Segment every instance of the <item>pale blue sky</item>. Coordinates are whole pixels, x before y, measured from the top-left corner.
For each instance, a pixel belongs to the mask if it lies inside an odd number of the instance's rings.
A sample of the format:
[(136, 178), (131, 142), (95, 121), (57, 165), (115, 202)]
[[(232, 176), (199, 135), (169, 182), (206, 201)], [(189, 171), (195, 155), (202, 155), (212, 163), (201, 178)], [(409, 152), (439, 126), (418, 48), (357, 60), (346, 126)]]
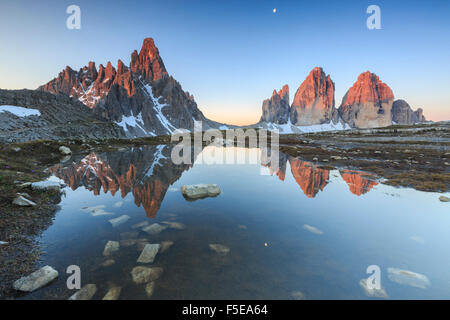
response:
[[(68, 64), (76, 70), (92, 60), (98, 64), (111, 60), (115, 66), (119, 58), (128, 64), (132, 50), (139, 49), (145, 37), (153, 37), (169, 72), (182, 84), (183, 89), (193, 93), (202, 111), (214, 120), (240, 124), (256, 122), (260, 117), (262, 100), (270, 96), (272, 91), (287, 83), (290, 87), (291, 101), (298, 87), (313, 67), (322, 66), (336, 84), (336, 105), (340, 104), (342, 97), (361, 72), (369, 70), (379, 75), (381, 80), (390, 86), (396, 98), (406, 99), (413, 108), (422, 107), (427, 117), (436, 120), (450, 120), (450, 1), (347, 1), (343, 4), (336, 1), (282, 1), (278, 0), (178, 1), (165, 0), (137, 1), (5, 1), (0, 2), (0, 88), (35, 88), (53, 78)], [(82, 30), (67, 30), (66, 25), (66, 9), (71, 3), (81, 6)], [(381, 30), (367, 30), (366, 25), (366, 9), (371, 3), (381, 7)]]

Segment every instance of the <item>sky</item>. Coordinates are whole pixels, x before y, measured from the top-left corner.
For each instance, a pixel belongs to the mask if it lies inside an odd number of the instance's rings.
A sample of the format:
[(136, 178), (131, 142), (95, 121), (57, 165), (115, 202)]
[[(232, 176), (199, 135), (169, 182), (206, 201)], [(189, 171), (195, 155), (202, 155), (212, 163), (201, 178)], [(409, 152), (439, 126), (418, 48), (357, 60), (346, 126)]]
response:
[[(421, 106), (428, 120), (450, 120), (450, 0), (435, 1), (345, 1), (217, 0), (201, 1), (193, 0), (99, 1), (65, 0), (44, 1), (1, 0), (0, 5), (0, 89), (34, 89), (54, 78), (67, 65), (77, 70), (92, 61), (99, 65), (111, 61), (116, 67), (118, 58), (128, 64), (132, 50), (140, 49), (144, 38), (153, 37), (168, 71), (181, 84), (184, 90), (192, 93), (205, 116), (217, 121), (239, 125), (251, 124), (260, 120), (262, 101), (270, 97), (274, 89), (278, 90), (285, 84), (289, 84), (291, 103), (298, 87), (314, 67), (321, 66), (336, 84), (336, 108), (340, 105), (343, 96), (356, 80), (359, 74), (367, 70), (377, 74), (393, 91), (396, 99), (404, 99), (415, 109)], [(70, 30), (66, 28), (67, 8), (72, 3), (81, 8), (81, 30)], [(366, 25), (368, 5), (379, 5), (381, 12), (381, 29), (369, 30)]]

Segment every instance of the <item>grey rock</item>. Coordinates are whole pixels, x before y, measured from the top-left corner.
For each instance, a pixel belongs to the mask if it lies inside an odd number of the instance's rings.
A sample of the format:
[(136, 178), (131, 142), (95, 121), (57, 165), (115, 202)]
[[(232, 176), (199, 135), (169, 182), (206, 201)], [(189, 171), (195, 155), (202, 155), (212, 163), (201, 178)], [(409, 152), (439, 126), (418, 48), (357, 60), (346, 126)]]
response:
[(425, 289), (431, 285), (429, 279), (424, 275), (407, 270), (400, 269), (394, 268), (388, 268), (388, 278), (392, 281), (400, 284), (407, 285), (414, 287)]
[(20, 206), (36, 206), (36, 202), (35, 204), (33, 201), (29, 200), (23, 196), (22, 195), (18, 195), (13, 201), (13, 204)]
[(111, 287), (103, 298), (102, 300), (118, 300), (119, 297), (121, 292), (121, 287), (115, 286), (113, 287)]
[(445, 196), (440, 196), (439, 199), (441, 202), (449, 202), (450, 200), (450, 198)]
[(45, 266), (40, 269), (25, 277), (20, 278), (14, 282), (13, 287), (16, 290), (27, 292), (30, 292), (38, 289), (46, 285), (56, 278), (58, 277), (58, 271), (49, 266)]
[(162, 241), (161, 244), (160, 252), (163, 253), (169, 249), (174, 243), (173, 241)]
[(149, 298), (153, 295), (155, 286), (155, 282), (154, 281), (150, 281), (152, 282), (147, 283), (145, 287), (146, 294)]
[(55, 191), (59, 192), (61, 188), (60, 184), (58, 182), (52, 181), (42, 181), (38, 182), (35, 182), (31, 184), (31, 188), (34, 190), (43, 191)]
[(369, 288), (367, 284), (367, 279), (361, 279), (359, 283), (360, 285), (363, 289), (365, 294), (369, 297), (384, 298), (388, 298), (388, 296), (384, 288), (382, 287), (379, 289), (374, 288), (374, 289)]
[(189, 199), (192, 200), (208, 197), (213, 197), (218, 196), (221, 192), (221, 191), (217, 184), (197, 184), (195, 185), (185, 185), (180, 188), (181, 191), (184, 196)]
[(404, 100), (400, 99), (394, 101), (392, 107), (392, 119), (396, 124), (407, 125), (418, 123), (421, 123), (427, 121), (423, 115), (423, 110), (420, 108), (414, 112), (408, 103)]
[(142, 229), (142, 231), (143, 231), (151, 235), (154, 235), (159, 234), (159, 233), (167, 228), (167, 226), (161, 226), (160, 224), (156, 223), (153, 224)]
[(108, 220), (114, 228), (115, 227), (116, 227), (127, 222), (130, 218), (128, 215), (122, 215), (120, 217)]
[(146, 244), (139, 257), (138, 258), (137, 262), (140, 263), (153, 263), (156, 256), (160, 248), (160, 244)]
[(137, 266), (131, 271), (131, 275), (133, 280), (136, 284), (141, 284), (146, 283), (157, 280), (162, 274), (164, 270), (160, 267), (149, 267)]
[(59, 149), (60, 153), (63, 155), (68, 155), (72, 154), (72, 150), (71, 152), (70, 148), (63, 146), (62, 145)]
[(228, 254), (230, 251), (231, 250), (227, 247), (223, 245), (219, 244), (209, 244), (210, 249), (216, 252), (216, 253), (223, 254)]
[(91, 300), (92, 298), (95, 294), (97, 290), (97, 286), (94, 284), (87, 284), (69, 298), (68, 300)]
[(120, 249), (120, 245), (119, 242), (115, 241), (108, 241), (105, 246), (103, 253), (104, 256), (108, 256), (112, 254), (112, 253), (117, 251)]

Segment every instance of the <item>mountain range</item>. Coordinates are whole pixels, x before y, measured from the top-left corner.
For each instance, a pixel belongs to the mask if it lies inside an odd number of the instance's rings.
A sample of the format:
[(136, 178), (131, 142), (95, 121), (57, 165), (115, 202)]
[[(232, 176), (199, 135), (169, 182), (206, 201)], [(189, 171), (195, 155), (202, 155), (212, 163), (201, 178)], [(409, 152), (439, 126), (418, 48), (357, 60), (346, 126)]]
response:
[(127, 66), (119, 59), (116, 68), (108, 61), (105, 68), (101, 63), (97, 70), (95, 62), (90, 62), (77, 72), (68, 66), (54, 79), (38, 88), (38, 90), (57, 94), (61, 93), (77, 99), (102, 118), (115, 123), (122, 127), (128, 137), (170, 134), (178, 128), (193, 130), (195, 121), (202, 121), (203, 129), (225, 127), (220, 123), (207, 119), (199, 109), (192, 95), (184, 91), (179, 83), (173, 77), (169, 75), (157, 48), (152, 38), (145, 38), (140, 51), (134, 50), (131, 55), (130, 66)]
[[(0, 90), (0, 114), (0, 140), (8, 142), (43, 139), (76, 138), (90, 137), (95, 138), (126, 138), (172, 134), (177, 128), (193, 131), (196, 123), (201, 122), (203, 131), (213, 127), (221, 130), (238, 127), (220, 123), (206, 118), (198, 107), (192, 94), (183, 90), (179, 82), (170, 76), (152, 38), (145, 38), (139, 52), (135, 49), (131, 54), (130, 65), (127, 66), (119, 59), (115, 68), (110, 61), (97, 67), (93, 60), (77, 71), (68, 66), (53, 79), (36, 90)], [(247, 127), (255, 127), (280, 130), (281, 133), (294, 133), (357, 128), (370, 128), (388, 126), (394, 124), (412, 124), (426, 121), (422, 109), (413, 110), (405, 100), (395, 100), (392, 90), (373, 73), (367, 71), (359, 75), (357, 80), (344, 96), (339, 107), (335, 107), (335, 85), (330, 76), (325, 74), (322, 68), (316, 67), (309, 74), (296, 91), (291, 105), (288, 85), (283, 86), (278, 92), (274, 90), (271, 97), (263, 101), (261, 119), (257, 124)], [(19, 116), (21, 111), (11, 112), (15, 106), (34, 109), (29, 112), (30, 116)]]
[(344, 96), (339, 108), (335, 108), (335, 85), (330, 76), (325, 74), (321, 67), (316, 67), (309, 74), (296, 91), (292, 104), (289, 104), (289, 85), (284, 85), (280, 91), (274, 90), (271, 98), (263, 100), (261, 120), (255, 126), (263, 127), (271, 129), (279, 129), (282, 133), (293, 132), (316, 131), (334, 129), (357, 128), (371, 128), (389, 126), (393, 124), (412, 124), (426, 121), (421, 108), (414, 111), (405, 100), (394, 100), (394, 95), (389, 86), (381, 81), (377, 75), (368, 71), (361, 73), (357, 80)]

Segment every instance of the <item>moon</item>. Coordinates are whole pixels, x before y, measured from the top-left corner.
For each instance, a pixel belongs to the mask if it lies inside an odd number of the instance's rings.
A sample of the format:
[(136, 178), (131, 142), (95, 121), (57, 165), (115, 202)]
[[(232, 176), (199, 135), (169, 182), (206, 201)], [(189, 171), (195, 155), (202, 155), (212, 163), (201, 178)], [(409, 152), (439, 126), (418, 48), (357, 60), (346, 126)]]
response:
[(273, 10), (273, 13), (276, 13), (277, 11), (277, 9), (275, 7)]

